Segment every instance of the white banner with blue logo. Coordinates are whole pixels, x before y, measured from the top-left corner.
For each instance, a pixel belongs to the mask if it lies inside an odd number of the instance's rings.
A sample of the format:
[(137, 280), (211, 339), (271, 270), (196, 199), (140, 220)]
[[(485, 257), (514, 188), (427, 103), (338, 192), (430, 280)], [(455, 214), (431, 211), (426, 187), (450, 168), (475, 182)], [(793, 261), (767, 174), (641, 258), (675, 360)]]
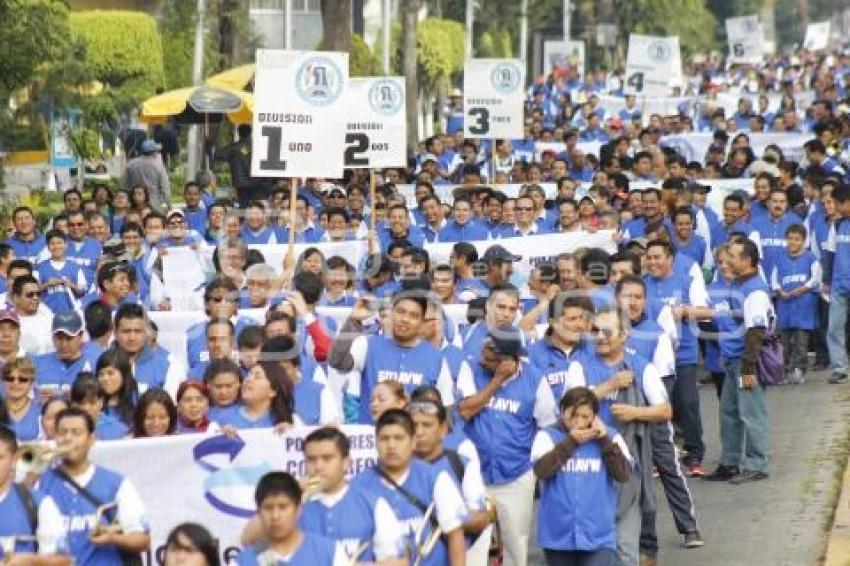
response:
[(347, 118), (348, 54), (334, 52), (291, 51), (259, 49), (256, 55), (255, 90), (255, 104), (252, 139), (252, 158), (251, 175), (257, 177), (318, 177), (339, 178), (343, 176), (345, 131)]
[(747, 15), (725, 19), (725, 24), (729, 46), (729, 60), (738, 63), (757, 63), (763, 58), (763, 31), (756, 15)]
[(353, 78), (349, 79), (347, 96), (348, 116), (345, 135), (345, 168), (369, 168), (400, 167), (406, 165), (406, 142), (405, 81), (404, 77), (378, 77), (376, 78)]
[(464, 138), (510, 139), (523, 139), (525, 66), (521, 60), (513, 59), (468, 59), (464, 71)]
[(632, 33), (629, 38), (624, 93), (642, 96), (670, 96), (672, 87), (681, 87), (683, 83), (683, 78), (678, 36), (662, 37), (641, 35)]
[[(273, 470), (287, 471), (298, 478), (305, 477), (305, 466), (302, 448), (304, 439), (311, 428), (297, 428), (281, 436), (269, 429), (243, 430), (235, 440), (219, 435), (182, 435), (160, 438), (97, 442), (91, 455), (94, 462), (129, 479), (138, 490), (145, 505), (151, 529), (153, 551), (160, 557), (169, 531), (179, 523), (192, 521), (202, 523), (219, 539), (222, 558), (232, 564), (239, 550), (239, 537), (245, 522), (256, 512), (253, 499), (255, 485), (262, 475)], [(348, 425), (343, 427), (351, 442), (351, 466), (348, 474), (355, 474), (376, 463), (376, 456), (373, 427), (361, 425)]]

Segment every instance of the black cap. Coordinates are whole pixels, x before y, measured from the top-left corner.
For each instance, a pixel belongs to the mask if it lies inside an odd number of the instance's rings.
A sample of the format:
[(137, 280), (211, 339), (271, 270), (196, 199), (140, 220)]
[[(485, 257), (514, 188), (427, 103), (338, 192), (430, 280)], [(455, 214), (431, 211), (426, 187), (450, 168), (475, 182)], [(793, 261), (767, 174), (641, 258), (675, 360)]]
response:
[(485, 339), (483, 345), (491, 348), (498, 354), (502, 356), (520, 357), (526, 355), (526, 350), (524, 346), (521, 332), (517, 327), (510, 325), (501, 326), (491, 331)]
[(481, 261), (487, 264), (498, 262), (514, 262), (522, 260), (522, 256), (511, 254), (507, 249), (500, 245), (496, 244), (489, 247), (486, 251), (481, 259)]

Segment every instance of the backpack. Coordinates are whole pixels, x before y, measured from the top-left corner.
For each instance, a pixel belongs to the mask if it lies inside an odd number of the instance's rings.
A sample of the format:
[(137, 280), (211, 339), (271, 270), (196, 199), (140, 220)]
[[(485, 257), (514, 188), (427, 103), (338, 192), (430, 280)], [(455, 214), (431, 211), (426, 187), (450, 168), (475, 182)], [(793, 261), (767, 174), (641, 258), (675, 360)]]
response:
[(781, 338), (776, 327), (775, 318), (772, 317), (762, 344), (762, 347), (757, 354), (756, 361), (756, 372), (759, 384), (763, 387), (778, 385), (784, 381), (785, 367), (784, 352)]

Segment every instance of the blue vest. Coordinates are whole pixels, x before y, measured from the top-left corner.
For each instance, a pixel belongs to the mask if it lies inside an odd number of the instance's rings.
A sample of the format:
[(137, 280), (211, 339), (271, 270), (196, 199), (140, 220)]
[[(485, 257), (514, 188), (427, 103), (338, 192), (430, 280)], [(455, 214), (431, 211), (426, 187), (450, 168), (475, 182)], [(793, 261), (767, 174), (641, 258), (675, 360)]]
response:
[[(83, 270), (89, 283), (95, 282), (95, 271), (102, 254), (102, 245), (97, 239), (86, 236), (82, 241), (78, 242), (71, 239), (67, 240), (66, 258), (75, 263)], [(113, 230), (116, 235), (118, 232)]]
[[(414, 541), (414, 535), (424, 515), (424, 511), (410, 502), (407, 498), (385, 482), (373, 466), (354, 478), (352, 485), (374, 496), (384, 498), (393, 510), (402, 526), (403, 531), (415, 554), (416, 545)], [(428, 463), (414, 458), (410, 463), (408, 475), (401, 487), (416, 497), (427, 507), (432, 502), (436, 481), (439, 471)], [(447, 547), (441, 537), (432, 551), (422, 561), (422, 566), (443, 566), (448, 563)], [(419, 542), (425, 541), (431, 531), (431, 527), (426, 527)]]
[[(633, 372), (635, 383), (638, 389), (642, 389), (643, 375), (648, 364), (647, 360), (628, 348), (624, 348), (624, 357), (621, 363), (610, 366), (594, 353), (588, 353), (582, 363), (582, 367), (587, 387), (593, 389), (605, 382), (618, 371), (629, 370)], [(618, 395), (615, 391), (599, 401), (599, 417), (610, 430), (619, 430), (619, 425), (611, 412), (611, 405), (617, 401)]]
[(831, 293), (846, 293), (850, 292), (850, 219), (842, 219), (836, 221), (834, 225), (834, 229), (836, 233), (834, 258), (832, 270)]
[(409, 396), (420, 384), (436, 385), (441, 370), (443, 357), (439, 350), (431, 344), (421, 340), (412, 348), (400, 346), (391, 339), (381, 336), (367, 336), (368, 346), (365, 365), (361, 375), (359, 418), (360, 424), (369, 424), (373, 422), (369, 408), (372, 390), (377, 383), (384, 381), (399, 381)]
[[(302, 542), (293, 554), (288, 560), (278, 560), (273, 563), (277, 566), (333, 566), (336, 547), (335, 541), (313, 533), (303, 532)], [(264, 560), (261, 564), (259, 558), (264, 550), (253, 547), (248, 547), (241, 551), (237, 558), (237, 565), (242, 566), (257, 566), (270, 564)]]
[[(42, 476), (40, 482), (40, 491), (42, 495), (51, 497), (68, 525), (67, 535), (69, 552), (78, 564), (113, 566), (122, 563), (116, 546), (96, 546), (89, 541), (89, 535), (95, 524), (97, 507), (72, 487), (67, 484), (52, 470), (48, 470)], [(116, 473), (96, 466), (94, 475), (89, 483), (83, 487), (104, 504), (114, 502), (123, 479)]]
[(244, 409), (244, 407), (240, 402), (238, 410), (223, 412), (218, 414), (217, 422), (221, 425), (231, 425), (238, 429), (269, 428), (275, 426), (271, 415), (268, 411), (255, 419), (250, 419)]
[[(34, 536), (35, 532), (30, 524), (27, 509), (14, 486), (10, 485), (5, 497), (0, 502), (0, 539), (15, 536)], [(15, 553), (30, 553), (36, 551), (35, 542), (16, 541), (14, 549)], [(29, 490), (32, 494), (34, 503), (37, 507), (40, 502), (37, 491)], [(3, 548), (0, 548), (0, 561), (4, 558)]]
[[(187, 330), (187, 359), (189, 367), (192, 368), (203, 361), (208, 361), (209, 357), (206, 332), (208, 321), (201, 321), (190, 326)], [(234, 326), (234, 336), (238, 336), (245, 327), (258, 325), (255, 320), (242, 316), (237, 316)]]
[(646, 360), (651, 362), (654, 358), (658, 343), (658, 337), (665, 333), (661, 327), (655, 320), (651, 319), (644, 313), (639, 320), (631, 322), (631, 330), (626, 341), (625, 346), (633, 350), (640, 356)]
[[(800, 296), (786, 299), (777, 298), (775, 302), (777, 311), (779, 329), (800, 329), (811, 330), (815, 329), (818, 323), (817, 309), (818, 295), (818, 290), (811, 290)], [(800, 256), (792, 257), (787, 251), (776, 258), (775, 264), (776, 274), (782, 290), (789, 292), (800, 287), (810, 279), (812, 264), (816, 261), (812, 252), (804, 250)]]
[[(577, 446), (567, 461), (556, 474), (541, 483), (537, 536), (539, 547), (546, 549), (569, 551), (591, 551), (603, 549), (616, 550), (616, 518), (617, 496), (615, 487), (604, 462), (599, 441), (593, 440)], [(549, 427), (544, 431), (556, 446), (566, 438), (566, 433), (561, 427)]]
[(727, 338), (728, 334), (737, 331), (737, 324), (732, 316), (730, 299), (732, 290), (732, 285), (721, 278), (718, 278), (707, 286), (709, 298), (709, 305), (715, 312), (713, 320), (717, 328), (717, 332), (724, 337), (724, 340), (719, 340), (715, 343), (721, 356), (725, 358), (729, 357), (734, 358), (740, 356), (740, 351), (737, 343), (733, 343)]
[[(43, 296), (43, 302), (54, 314), (59, 313), (68, 312), (74, 310), (74, 304), (72, 298), (72, 292), (64, 286), (60, 285), (55, 285), (47, 288)], [(63, 266), (57, 270), (52, 264), (50, 260), (44, 260), (38, 264), (37, 269), (38, 278), (40, 282), (45, 283), (50, 279), (59, 278), (66, 278), (77, 285), (80, 268), (74, 263), (70, 261), (65, 261)]]
[(36, 368), (36, 386), (51, 385), (58, 386), (66, 388), (70, 388), (79, 373), (85, 371), (93, 371), (95, 366), (92, 365), (86, 357), (81, 355), (77, 360), (69, 364), (64, 361), (59, 359), (57, 354), (54, 352), (37, 356), (34, 361)]
[(154, 348), (146, 346), (138, 355), (133, 366), (133, 373), (136, 380), (139, 384), (145, 384), (150, 388), (163, 388), (170, 366), (169, 359), (169, 354), (161, 345)]
[(274, 228), (266, 226), (255, 232), (246, 225), (242, 227), (240, 235), (246, 245), (260, 245), (274, 243), (278, 243)]
[(778, 221), (774, 221), (769, 215), (755, 217), (751, 223), (754, 230), (758, 232), (762, 254), (762, 263), (763, 271), (768, 278), (771, 274), (779, 257), (785, 255), (786, 245), (786, 231), (789, 226), (802, 223), (796, 215), (786, 213)]
[(130, 432), (130, 427), (116, 416), (106, 412), (102, 412), (95, 427), (94, 434), (98, 440), (116, 440), (126, 438)]
[(191, 210), (187, 207), (183, 209), (186, 217), (186, 221), (188, 228), (200, 234), (204, 234), (207, 228), (207, 209), (200, 207), (194, 210)]
[(302, 378), (297, 381), (294, 385), (294, 411), (298, 415), (305, 425), (316, 425), (320, 424), (321, 414), (321, 398), (323, 389), (322, 385), (317, 383), (311, 378), (311, 374), (302, 373)]
[(701, 266), (705, 260), (706, 244), (704, 238), (697, 234), (692, 234), (692, 235), (688, 242), (684, 244), (674, 238), (673, 243), (677, 252), (686, 256), (692, 259)]
[[(520, 477), (531, 468), (530, 451), (537, 428), (534, 413), (538, 388), (544, 377), (539, 370), (528, 362), (521, 362), (518, 375), (503, 384), (484, 409), (467, 421), (465, 431), (479, 451), (483, 480), (487, 485), (508, 483)], [(476, 391), (484, 389), (493, 376), (476, 361), (472, 366)]]
[(208, 417), (211, 422), (216, 422), (220, 424), (226, 424), (230, 422), (236, 417), (233, 416), (241, 410), (241, 403), (237, 401), (230, 405), (226, 406), (210, 406), (208, 413)]
[(24, 259), (35, 265), (41, 257), (40, 256), (46, 251), (46, 240), (44, 234), (37, 234), (34, 240), (30, 241), (22, 241), (17, 234), (9, 238), (4, 242), (14, 249), (16, 259)]
[(556, 403), (563, 397), (565, 390), (567, 371), (570, 364), (574, 361), (579, 360), (584, 356), (586, 347), (584, 342), (579, 343), (568, 354), (553, 345), (549, 336), (547, 336), (528, 347), (528, 358), (540, 371), (552, 390)]
[[(646, 307), (647, 315), (653, 319), (657, 319), (660, 312), (665, 305), (672, 307), (684, 304), (690, 304), (690, 286), (693, 279), (688, 272), (674, 269), (669, 276), (660, 279), (650, 276), (645, 276), (647, 302)], [(678, 324), (679, 343), (676, 353), (676, 364), (695, 364), (697, 360), (697, 338), (688, 322), (684, 321)]]
[(756, 291), (765, 291), (770, 297), (770, 291), (766, 283), (759, 275), (755, 274), (742, 282), (735, 282), (732, 287), (729, 300), (729, 305), (731, 310), (729, 323), (729, 337), (721, 341), (721, 351), (724, 358), (740, 358), (744, 351), (744, 338), (745, 334), (743, 310), (745, 300), (748, 295)]
[(17, 438), (18, 442), (24, 442), (33, 441), (38, 438), (40, 429), (40, 420), (42, 404), (38, 401), (32, 400), (26, 413), (18, 420), (11, 419), (10, 425), (12, 430)]
[[(349, 484), (346, 494), (334, 506), (328, 507), (319, 500), (310, 500), (303, 504), (299, 520), (299, 527), (305, 531), (321, 535), (342, 544), (348, 557), (352, 557), (361, 543), (373, 541), (378, 526), (375, 522), (375, 508), (377, 500), (373, 494), (365, 492)], [(360, 561), (370, 562), (375, 560), (371, 544), (360, 557)]]
[(467, 242), (485, 240), (489, 239), (489, 232), (486, 227), (472, 218), (467, 224), (463, 225), (454, 220), (449, 221), (444, 228), (441, 229), (438, 236), (440, 242)]

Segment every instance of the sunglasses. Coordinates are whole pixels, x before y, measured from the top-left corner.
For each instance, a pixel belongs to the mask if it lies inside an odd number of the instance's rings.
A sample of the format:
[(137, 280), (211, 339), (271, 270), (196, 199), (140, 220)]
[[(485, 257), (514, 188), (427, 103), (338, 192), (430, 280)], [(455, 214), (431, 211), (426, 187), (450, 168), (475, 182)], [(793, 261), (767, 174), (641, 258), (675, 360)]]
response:
[(34, 292), (28, 292), (23, 294), (24, 297), (29, 299), (33, 299), (41, 297), (40, 296), (40, 292), (36, 291), (32, 291)]
[(32, 382), (33, 380), (32, 378), (24, 376), (17, 376), (11, 375), (13, 376), (3, 376), (3, 380), (8, 383), (12, 383), (16, 382), (20, 384), (26, 384)]
[(605, 328), (593, 327), (591, 330), (592, 334), (597, 335), (601, 334), (604, 338), (609, 339), (613, 338), (619, 334), (617, 330), (613, 329)]

